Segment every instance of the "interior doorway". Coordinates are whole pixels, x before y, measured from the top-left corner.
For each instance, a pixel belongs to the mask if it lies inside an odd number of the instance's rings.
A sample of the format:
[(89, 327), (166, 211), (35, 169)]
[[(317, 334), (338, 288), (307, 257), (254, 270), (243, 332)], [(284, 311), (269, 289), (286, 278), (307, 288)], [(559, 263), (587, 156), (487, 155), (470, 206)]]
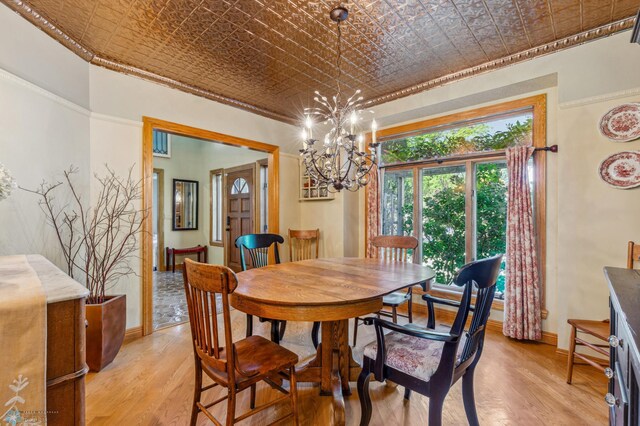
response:
[[(228, 235), (233, 228), (236, 234), (266, 231), (278, 233), (279, 199), (278, 182), (279, 150), (276, 146), (146, 117), (143, 122), (143, 207), (150, 212), (150, 217), (145, 221), (142, 239), (142, 333), (146, 335), (154, 331), (154, 280), (161, 272), (170, 277), (165, 283), (182, 291), (180, 268), (183, 256), (189, 256), (196, 253), (184, 252), (192, 249), (209, 251), (208, 263), (227, 264), (227, 249), (233, 246), (234, 236)], [(207, 151), (220, 150), (212, 155), (201, 155), (185, 162), (178, 172), (166, 165), (168, 158), (155, 159), (154, 138), (166, 144), (158, 147), (171, 154), (158, 156), (178, 159), (180, 151), (176, 141), (189, 140), (191, 144), (203, 145)], [(193, 205), (193, 214), (188, 227), (176, 229), (175, 218), (168, 218), (176, 211), (177, 202), (182, 203), (189, 198), (175, 193), (176, 181), (193, 184), (191, 193), (198, 193), (197, 198)], [(205, 158), (218, 158), (222, 150), (237, 150), (229, 167), (225, 167), (223, 172), (216, 176), (216, 170), (207, 169), (200, 178), (190, 175), (199, 163), (199, 169), (213, 165)], [(239, 229), (232, 225), (226, 233), (227, 223), (227, 206), (231, 206), (234, 199), (238, 205)], [(214, 200), (224, 198), (217, 196), (228, 191), (233, 196), (217, 207)], [(174, 204), (171, 209), (162, 206), (165, 199)], [(239, 163), (240, 159), (251, 157), (249, 153), (255, 153), (249, 162)], [(214, 235), (225, 235), (218, 241), (214, 241)], [(158, 187), (166, 181), (168, 185), (162, 190)], [(175, 250), (174, 256), (170, 256), (167, 248)], [(166, 218), (160, 208), (169, 213)], [(242, 214), (248, 214), (249, 218), (241, 218)], [(240, 266), (238, 261), (234, 258), (234, 265)], [(173, 274), (173, 261), (177, 270)], [(216, 162), (215, 167), (224, 167)]]

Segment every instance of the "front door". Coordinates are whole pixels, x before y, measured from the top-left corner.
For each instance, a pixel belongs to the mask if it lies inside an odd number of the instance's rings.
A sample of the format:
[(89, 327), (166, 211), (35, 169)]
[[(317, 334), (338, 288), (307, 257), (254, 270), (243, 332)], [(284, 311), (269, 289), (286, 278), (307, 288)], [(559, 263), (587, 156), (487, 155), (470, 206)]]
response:
[(255, 168), (255, 164), (237, 167), (228, 172), (226, 182), (226, 218), (228, 239), (227, 242), (227, 266), (236, 272), (241, 271), (240, 251), (235, 246), (235, 240), (242, 235), (254, 233), (255, 188), (254, 184)]

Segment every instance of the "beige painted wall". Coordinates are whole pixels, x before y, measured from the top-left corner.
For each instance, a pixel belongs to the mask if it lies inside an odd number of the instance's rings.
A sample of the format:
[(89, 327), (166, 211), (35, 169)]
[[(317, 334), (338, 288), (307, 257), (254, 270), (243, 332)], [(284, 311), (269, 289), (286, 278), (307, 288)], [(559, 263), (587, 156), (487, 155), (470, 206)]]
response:
[(601, 135), (597, 127), (600, 117), (610, 109), (625, 102), (639, 102), (639, 94), (606, 100), (591, 99), (583, 103), (561, 105), (558, 112), (559, 136), (564, 154), (558, 157), (559, 174), (558, 213), (558, 271), (557, 304), (558, 316), (563, 322), (559, 324), (558, 335), (561, 342), (567, 342), (569, 330), (564, 324), (564, 318), (578, 318), (601, 319), (608, 318), (608, 291), (604, 281), (602, 267), (607, 266), (626, 267), (627, 241), (640, 241), (640, 223), (638, 219), (640, 210), (640, 189), (621, 190), (610, 187), (601, 180), (597, 172), (600, 162), (609, 155), (626, 150), (640, 150), (640, 141), (625, 143), (614, 143)]
[[(12, 74), (0, 69), (0, 156), (0, 161), (9, 169), (19, 185), (29, 189), (37, 189), (44, 180), (54, 184), (63, 178), (63, 172), (74, 165), (79, 171), (73, 178), (78, 190), (88, 195), (90, 177), (89, 168), (89, 112)], [(0, 201), (0, 255), (35, 253), (42, 254), (61, 267), (65, 268), (58, 241), (49, 225), (45, 223), (45, 215), (38, 206), (39, 197), (16, 188), (8, 199)], [(56, 200), (61, 206), (71, 200), (70, 193), (62, 186), (56, 193)]]

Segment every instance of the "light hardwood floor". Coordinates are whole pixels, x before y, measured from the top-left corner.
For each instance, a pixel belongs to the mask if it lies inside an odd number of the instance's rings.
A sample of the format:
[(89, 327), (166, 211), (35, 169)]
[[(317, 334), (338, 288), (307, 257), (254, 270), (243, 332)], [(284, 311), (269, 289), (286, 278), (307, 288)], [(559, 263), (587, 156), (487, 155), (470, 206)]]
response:
[[(607, 410), (603, 398), (607, 388), (604, 375), (591, 367), (579, 365), (575, 367), (573, 385), (565, 384), (566, 356), (556, 354), (554, 347), (542, 344), (514, 342), (495, 332), (488, 332), (483, 356), (476, 373), (476, 397), (478, 413), (481, 425), (603, 425), (607, 423)], [(193, 392), (193, 357), (188, 323), (154, 333), (126, 344), (111, 365), (99, 373), (90, 373), (87, 378), (87, 425), (188, 425)], [(427, 425), (428, 399), (414, 393), (410, 402), (403, 401), (403, 388), (371, 381), (371, 391), (374, 409), (371, 425)], [(301, 425), (329, 425), (331, 417), (330, 398), (318, 396), (318, 388), (309, 384), (298, 384)], [(299, 354), (301, 361), (314, 353), (310, 336), (311, 324), (290, 322), (282, 345)], [(461, 384), (456, 383), (445, 401), (443, 420), (445, 425), (467, 425), (461, 397)], [(353, 395), (345, 399), (347, 425), (357, 425), (361, 416), (355, 383), (351, 384)], [(242, 424), (265, 425), (289, 409), (286, 403), (253, 416)], [(361, 325), (354, 357), (360, 361), (363, 346), (374, 339), (371, 328)], [(233, 310), (234, 336), (241, 339), (245, 331), (245, 315)], [(258, 387), (257, 404), (267, 401), (277, 393), (266, 386)], [(243, 413), (248, 407), (249, 391), (240, 394), (237, 413)], [(268, 337), (268, 325), (254, 321), (254, 332)], [(219, 419), (224, 419), (224, 403), (212, 412)], [(204, 401), (210, 401), (221, 395), (221, 390), (213, 389)], [(198, 425), (210, 424), (202, 413)], [(415, 322), (424, 323), (424, 317), (418, 316)]]

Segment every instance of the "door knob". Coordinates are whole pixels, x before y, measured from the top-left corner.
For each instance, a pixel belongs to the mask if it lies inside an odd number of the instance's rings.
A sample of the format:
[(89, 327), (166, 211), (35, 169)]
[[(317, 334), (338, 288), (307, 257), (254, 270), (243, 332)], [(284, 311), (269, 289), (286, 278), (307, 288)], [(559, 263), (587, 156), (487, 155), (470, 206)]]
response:
[(608, 392), (605, 396), (605, 401), (609, 407), (619, 406), (619, 401), (617, 400), (613, 394), (609, 393)]
[(607, 378), (610, 379), (614, 377), (614, 371), (610, 368), (608, 367), (604, 369), (604, 373)]
[(611, 335), (608, 339), (609, 345), (614, 348), (622, 345), (622, 339), (620, 339), (616, 336), (615, 335)]

